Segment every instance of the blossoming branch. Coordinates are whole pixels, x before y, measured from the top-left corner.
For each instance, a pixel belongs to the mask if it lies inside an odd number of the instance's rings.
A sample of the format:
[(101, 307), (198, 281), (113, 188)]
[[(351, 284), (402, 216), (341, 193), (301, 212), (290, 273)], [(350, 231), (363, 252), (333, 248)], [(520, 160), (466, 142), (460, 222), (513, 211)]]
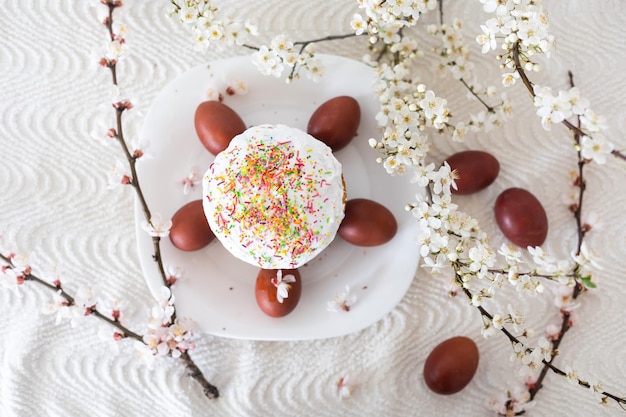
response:
[[(150, 210), (142, 191), (136, 169), (137, 161), (144, 155), (142, 149), (135, 149), (131, 154), (124, 136), (122, 118), (124, 112), (132, 109), (132, 101), (120, 95), (113, 98), (112, 103), (116, 117), (116, 127), (108, 129), (108, 136), (117, 140), (126, 158), (130, 173), (121, 175), (119, 184), (130, 185), (134, 188), (145, 217), (142, 227), (152, 238), (153, 244), (153, 259), (156, 263), (162, 279), (163, 285), (158, 303), (151, 311), (151, 317), (148, 324), (148, 332), (144, 335), (143, 341), (154, 355), (169, 355), (173, 357), (182, 359), (189, 375), (197, 381), (203, 387), (205, 395), (210, 398), (217, 398), (219, 394), (217, 388), (208, 382), (200, 370), (189, 355), (188, 351), (196, 347), (192, 339), (197, 326), (191, 319), (177, 319), (174, 297), (170, 289), (176, 282), (176, 277), (167, 274), (162, 260), (160, 246), (160, 238), (168, 236), (172, 223), (169, 219), (165, 221), (157, 214), (153, 215)], [(108, 50), (114, 52), (106, 55), (100, 61), (100, 65), (107, 68), (111, 71), (113, 85), (118, 89), (117, 70), (118, 60), (122, 57), (125, 40), (116, 29), (124, 26), (116, 26), (113, 16), (114, 11), (123, 5), (120, 0), (101, 0), (104, 14), (102, 21), (108, 32), (110, 41)]]

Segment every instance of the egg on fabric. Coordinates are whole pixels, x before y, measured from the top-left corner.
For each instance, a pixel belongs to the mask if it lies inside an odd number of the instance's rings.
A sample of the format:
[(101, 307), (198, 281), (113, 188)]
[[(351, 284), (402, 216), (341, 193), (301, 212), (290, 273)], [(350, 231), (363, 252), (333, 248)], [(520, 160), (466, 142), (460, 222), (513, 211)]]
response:
[(307, 133), (329, 146), (333, 151), (337, 151), (347, 146), (356, 134), (360, 123), (360, 106), (355, 98), (348, 96), (337, 96), (325, 102), (318, 107), (310, 118), (307, 127)]
[(448, 395), (456, 393), (460, 391), (467, 386), (475, 374), (478, 367), (479, 359), (479, 352), (477, 347), (473, 340), (463, 336), (457, 336), (446, 340), (435, 347), (428, 356), (424, 364), (423, 373), (424, 380), (429, 388), (437, 394)]
[(299, 302), (302, 290), (301, 279), (300, 273), (298, 269), (282, 269), (278, 270), (268, 269), (261, 269), (258, 274), (255, 286), (255, 297), (257, 304), (262, 311), (269, 316), (276, 318), (285, 316), (294, 310)]
[(208, 245), (215, 237), (209, 226), (208, 222), (204, 214), (202, 200), (194, 200), (182, 206), (173, 216), (171, 220), (172, 224), (169, 236), (170, 240), (175, 247), (184, 251), (193, 251), (198, 250)]
[(467, 150), (450, 155), (446, 160), (451, 170), (456, 170), (458, 177), (455, 181), (457, 188), (451, 188), (451, 193), (461, 195), (474, 193), (484, 189), (494, 182), (499, 173), (500, 165), (496, 158), (487, 152), (476, 150)]
[(539, 246), (543, 244), (547, 236), (548, 230), (548, 221), (546, 213), (543, 207), (539, 201), (533, 194), (526, 190), (521, 188), (509, 188), (501, 193), (496, 200), (494, 209), (496, 221), (500, 229), (508, 240), (517, 245), (523, 248), (530, 246)]
[(390, 241), (396, 235), (398, 228), (398, 224), (392, 212), (380, 203), (364, 198), (355, 198), (347, 201), (345, 208), (345, 216), (340, 225), (337, 233), (347, 242), (359, 246), (369, 247), (381, 245)]
[(232, 138), (246, 130), (246, 125), (239, 115), (231, 108), (223, 103), (218, 101), (204, 101), (197, 107), (194, 118), (195, 129), (200, 140), (207, 150), (214, 155), (215, 155), (227, 148)]

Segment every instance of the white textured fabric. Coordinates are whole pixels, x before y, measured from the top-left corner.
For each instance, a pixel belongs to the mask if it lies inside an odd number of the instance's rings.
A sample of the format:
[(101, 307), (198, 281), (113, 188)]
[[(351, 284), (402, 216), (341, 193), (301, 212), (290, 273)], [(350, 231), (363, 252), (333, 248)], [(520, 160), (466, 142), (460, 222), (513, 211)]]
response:
[[(479, 315), (463, 298), (449, 299), (438, 281), (421, 269), (403, 301), (380, 321), (355, 334), (326, 340), (299, 342), (255, 342), (202, 336), (192, 355), (209, 380), (220, 388), (221, 398), (210, 401), (174, 360), (159, 360), (150, 368), (136, 358), (131, 342), (101, 341), (95, 321), (86, 319), (73, 328), (40, 313), (52, 298), (49, 290), (30, 284), (15, 290), (0, 289), (0, 416), (296, 416), (490, 416), (486, 402), (521, 383), (517, 363), (508, 361), (512, 349), (502, 335), (483, 340)], [(92, 283), (105, 300), (127, 300), (124, 312), (132, 323), (146, 319), (152, 299), (140, 271), (135, 245), (132, 190), (107, 189), (107, 174), (120, 154), (118, 147), (95, 142), (89, 133), (103, 115), (112, 115), (106, 104), (110, 81), (108, 71), (98, 68), (89, 52), (102, 44), (105, 34), (87, 0), (2, 0), (0, 20), (0, 144), (0, 231), (17, 250), (36, 254), (36, 263), (48, 278), (59, 276), (70, 290)], [(588, 236), (604, 270), (597, 276), (600, 287), (582, 298), (577, 323), (565, 339), (556, 362), (559, 366), (573, 365), (584, 377), (600, 379), (608, 391), (624, 396), (626, 368), (624, 302), (626, 165), (612, 159), (607, 165), (589, 167), (586, 206), (597, 213), (602, 224)], [(509, 89), (517, 120), (494, 132), (472, 136), (461, 146), (437, 138), (432, 156), (438, 160), (459, 149), (487, 149), (499, 159), (502, 171), (495, 184), (479, 195), (457, 198), (457, 203), (481, 220), (482, 228), (501, 241), (491, 212), (498, 192), (513, 185), (530, 189), (544, 204), (551, 224), (546, 249), (565, 257), (572, 248), (576, 229), (561, 197), (570, 187), (568, 173), (576, 164), (564, 127), (544, 132), (522, 85)], [(625, 147), (626, 58), (623, 51), (626, 4), (620, 0), (547, 2), (552, 31), (557, 37), (557, 48), (536, 79), (541, 84), (567, 89), (567, 70), (572, 70), (577, 84), (597, 112), (609, 118), (609, 137), (620, 149)], [(138, 130), (152, 100), (168, 81), (195, 65), (217, 58), (248, 53), (244, 48), (194, 52), (187, 31), (165, 16), (169, 2), (127, 0), (120, 17), (128, 26), (129, 55), (119, 66), (119, 81), (137, 100), (136, 110), (129, 113), (129, 136)], [(357, 2), (324, 0), (243, 0), (217, 2), (237, 15), (258, 20), (264, 42), (280, 31), (300, 40), (347, 32)], [(464, 391), (452, 396), (437, 396), (427, 389), (422, 377), (423, 361), (434, 346), (446, 338), (464, 334), (476, 340), (482, 356), (476, 377)], [(590, 393), (550, 374), (530, 416), (621, 416), (620, 408), (602, 409)], [(500, 71), (492, 56), (482, 56), (472, 41), (484, 16), (479, 1), (445, 1), (445, 17), (463, 17), (465, 32), (474, 50), (477, 73), (493, 84), (499, 83)], [(463, 89), (455, 81), (440, 81), (425, 64), (422, 79), (460, 113), (468, 110)], [(522, 306), (537, 333), (558, 318), (549, 296)], [(319, 44), (318, 50), (358, 58), (365, 52), (361, 39)], [(351, 398), (339, 400), (335, 382), (348, 373), (357, 386)], [(434, 12), (425, 20), (437, 22)]]

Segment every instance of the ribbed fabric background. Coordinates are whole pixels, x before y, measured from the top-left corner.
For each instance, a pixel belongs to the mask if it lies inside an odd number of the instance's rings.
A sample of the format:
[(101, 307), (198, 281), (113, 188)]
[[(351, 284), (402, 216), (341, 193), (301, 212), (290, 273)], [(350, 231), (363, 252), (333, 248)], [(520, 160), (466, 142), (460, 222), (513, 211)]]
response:
[[(49, 291), (28, 283), (16, 290), (0, 289), (0, 416), (488, 416), (488, 401), (524, 383), (517, 373), (520, 364), (508, 361), (512, 348), (501, 334), (483, 340), (479, 315), (462, 297), (448, 298), (440, 281), (421, 268), (402, 302), (381, 320), (358, 333), (326, 340), (281, 342), (230, 340), (202, 334), (192, 357), (221, 392), (219, 400), (208, 400), (175, 360), (158, 360), (150, 367), (136, 357), (132, 343), (101, 340), (96, 320), (85, 319), (73, 327), (41, 313), (52, 297)], [(106, 104), (110, 82), (108, 71), (98, 68), (91, 53), (105, 42), (105, 29), (98, 23), (91, 0), (2, 0), (0, 18), (0, 231), (15, 250), (32, 253), (43, 277), (59, 276), (70, 290), (89, 283), (98, 288), (102, 301), (125, 300), (124, 315), (133, 326), (145, 321), (152, 301), (137, 260), (132, 190), (107, 188), (107, 174), (120, 154), (117, 145), (95, 142), (89, 134), (102, 117), (112, 117)], [(603, 269), (597, 275), (599, 287), (582, 299), (575, 328), (566, 337), (556, 364), (575, 367), (585, 377), (602, 380), (607, 391), (626, 396), (626, 370), (624, 301), (625, 243), (626, 165), (612, 159), (605, 166), (589, 166), (587, 209), (598, 214), (600, 225), (588, 237)], [(491, 210), (498, 192), (514, 186), (530, 189), (545, 205), (551, 226), (545, 249), (566, 257), (574, 246), (574, 224), (562, 198), (570, 188), (568, 173), (576, 164), (565, 128), (544, 131), (521, 84), (507, 90), (513, 102), (515, 119), (499, 130), (471, 136), (461, 145), (433, 136), (435, 162), (460, 149), (486, 149), (500, 159), (501, 173), (494, 185), (477, 195), (457, 198), (456, 203), (478, 218), (497, 246), (501, 240)], [(568, 87), (567, 70), (572, 70), (577, 84), (597, 112), (609, 118), (609, 139), (624, 149), (626, 80), (624, 48), (626, 5), (622, 0), (546, 2), (557, 48), (541, 73), (533, 75), (538, 83), (564, 89)], [(129, 136), (138, 131), (153, 99), (169, 81), (191, 67), (218, 58), (249, 53), (244, 49), (194, 51), (187, 31), (165, 15), (169, 2), (128, 0), (117, 18), (127, 24), (129, 53), (119, 66), (119, 81), (136, 101), (136, 109), (128, 114)], [(357, 10), (356, 1), (308, 0), (216, 1), (233, 15), (258, 21), (263, 43), (279, 32), (300, 40), (348, 32), (350, 18)], [(482, 356), (476, 377), (464, 391), (450, 397), (430, 393), (422, 379), (423, 360), (437, 343), (455, 335), (467, 335), (477, 342)], [(529, 416), (622, 416), (620, 408), (602, 409), (590, 393), (550, 374)], [(478, 0), (446, 0), (445, 19), (461, 18), (483, 84), (499, 84), (500, 70), (492, 55), (483, 56), (473, 40), (486, 17)], [(466, 102), (464, 89), (451, 79), (440, 80), (426, 58), (420, 70), (422, 79), (450, 104), (456, 115), (479, 108)], [(521, 306), (538, 335), (558, 318), (549, 295)], [(362, 40), (318, 44), (318, 51), (359, 58), (366, 52)], [(348, 373), (357, 386), (351, 398), (338, 399), (336, 381)], [(428, 22), (438, 21), (434, 12), (423, 19)]]

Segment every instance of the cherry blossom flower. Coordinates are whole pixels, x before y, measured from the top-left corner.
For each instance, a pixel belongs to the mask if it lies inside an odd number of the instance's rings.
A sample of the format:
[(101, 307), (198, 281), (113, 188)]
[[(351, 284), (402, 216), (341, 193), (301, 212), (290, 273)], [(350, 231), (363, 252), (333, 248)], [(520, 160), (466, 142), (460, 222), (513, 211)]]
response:
[(304, 74), (310, 79), (315, 82), (319, 82), (324, 73), (324, 69), (322, 61), (318, 59), (312, 57), (308, 57), (301, 65), (301, 69)]
[(502, 83), (505, 87), (509, 87), (515, 84), (516, 80), (519, 78), (519, 74), (516, 72), (508, 72), (510, 73), (506, 73), (502, 74)]
[(180, 357), (182, 353), (195, 348), (193, 337), (198, 328), (197, 324), (192, 319), (177, 319), (172, 323), (164, 324), (160, 326), (153, 326), (149, 322), (149, 329), (143, 336), (143, 341), (152, 355), (159, 356), (170, 355), (175, 358)]
[(521, 326), (525, 323), (525, 319), (523, 315), (518, 311), (514, 309), (514, 307), (510, 304), (508, 304), (507, 307), (509, 313), (508, 317), (515, 331), (518, 332), (520, 331), (520, 326)]
[(589, 269), (595, 270), (600, 268), (596, 261), (596, 257), (591, 251), (586, 241), (583, 241), (580, 247), (580, 250), (578, 254), (574, 253), (571, 254), (572, 258), (576, 264), (582, 268), (579, 272), (582, 275), (589, 273)]
[(588, 136), (583, 136), (580, 141), (581, 149), (581, 156), (585, 159), (594, 161), (599, 164), (604, 164), (608, 155), (613, 151), (614, 147), (612, 143), (607, 141), (604, 137), (599, 134), (596, 134), (593, 139)]
[(521, 355), (521, 361), (523, 366), (518, 372), (520, 376), (524, 376), (533, 375), (537, 373), (541, 368), (542, 361), (543, 355), (540, 350), (534, 349), (530, 351), (525, 350)]
[(68, 301), (61, 295), (62, 293), (60, 289), (54, 293), (53, 292), (52, 301), (43, 308), (43, 313), (47, 315), (55, 315), (55, 324), (57, 325), (64, 319), (71, 318), (72, 314), (70, 310), (74, 306), (70, 306)]
[(418, 236), (418, 244), (420, 244), (420, 255), (424, 258), (430, 254), (434, 254), (438, 252), (443, 248), (447, 247), (449, 238), (447, 234), (443, 234), (433, 229), (425, 228), (420, 233)]
[(497, 44), (495, 37), (495, 33), (491, 30), (485, 25), (481, 25), (480, 27), (483, 33), (477, 36), (476, 40), (478, 44), (482, 46), (482, 53), (486, 53), (492, 50), (496, 50)]
[(89, 286), (83, 286), (78, 288), (74, 296), (74, 302), (76, 306), (89, 310), (94, 309), (97, 303), (96, 297), (96, 293), (93, 287)]
[(243, 95), (247, 94), (248, 90), (248, 86), (247, 85), (244, 81), (237, 79), (233, 79), (228, 82), (227, 93), (227, 94), (232, 95)]
[(267, 46), (264, 45), (259, 48), (259, 50), (252, 55), (253, 62), (259, 71), (264, 75), (271, 75), (275, 77), (280, 77), (284, 69), (284, 67), (279, 57), (275, 51), (269, 49)]
[(338, 293), (332, 299), (327, 302), (327, 310), (331, 312), (337, 312), (342, 311), (349, 312), (352, 306), (356, 303), (357, 299), (356, 295), (350, 293), (351, 290), (349, 285), (346, 285), (344, 291)]
[(354, 391), (355, 387), (351, 380), (350, 375), (346, 375), (338, 379), (337, 384), (337, 391), (340, 399), (344, 399), (350, 397)]
[(166, 274), (166, 278), (167, 282), (170, 287), (174, 286), (183, 276), (184, 274), (184, 270), (182, 267), (176, 266), (166, 266), (165, 268)]
[(277, 294), (276, 296), (279, 303), (283, 303), (284, 299), (288, 298), (291, 287), (291, 283), (295, 283), (296, 279), (294, 275), (290, 274), (283, 276), (283, 272), (279, 269), (277, 272), (277, 276), (271, 279), (271, 283), (275, 286), (277, 290)]
[(490, 408), (499, 416), (512, 416), (519, 415), (523, 412), (526, 412), (531, 409), (535, 405), (535, 401), (530, 401), (530, 394), (527, 387), (517, 387), (513, 389), (508, 389), (497, 398), (492, 399), (489, 403)]
[(164, 220), (160, 214), (156, 213), (151, 217), (149, 222), (145, 221), (141, 224), (142, 229), (146, 231), (150, 236), (155, 237), (168, 237), (169, 233), (172, 226), (172, 221), (168, 219), (169, 220)]
[(433, 192), (436, 194), (450, 194), (450, 188), (458, 189), (457, 188), (455, 181), (458, 177), (457, 171), (451, 169), (447, 162), (444, 162), (438, 171), (432, 171), (430, 175), (433, 182)]
[(190, 171), (185, 178), (181, 181), (183, 188), (183, 195), (187, 195), (193, 190), (194, 190), (197, 185), (201, 184), (202, 180), (202, 175), (196, 170), (198, 168), (192, 167)]
[(567, 365), (564, 369), (565, 375), (567, 379), (571, 384), (575, 385), (579, 385), (579, 375), (578, 371), (574, 369), (569, 365)]
[(120, 90), (119, 86), (113, 85), (110, 91), (111, 103), (113, 107), (119, 111), (128, 110), (132, 109), (137, 101), (135, 98), (131, 98), (125, 94)]
[(608, 398), (604, 393), (603, 395), (604, 390), (604, 386), (602, 382), (598, 380), (590, 380), (586, 382), (589, 384), (589, 388), (593, 394), (596, 399), (598, 400), (601, 405), (607, 406), (613, 403), (611, 400), (610, 402)]
[(193, 320), (186, 318), (178, 319), (168, 328), (167, 337), (168, 346), (171, 352), (172, 357), (176, 358), (186, 351), (191, 350), (195, 348), (195, 344), (192, 339), (198, 328), (197, 324)]
[(605, 116), (600, 115), (596, 114), (592, 109), (586, 108), (584, 112), (580, 119), (583, 127), (591, 132), (599, 132), (607, 129), (608, 127)]
[[(444, 254), (439, 253), (434, 259), (430, 256), (423, 257), (423, 262), (422, 267), (430, 268), (432, 274), (440, 274), (444, 268), (448, 267), (448, 261)], [(445, 286), (446, 291), (450, 293), (450, 286), (448, 282)]]
[[(492, 13), (496, 11), (501, 3), (497, 0), (480, 0), (480, 1), (483, 5), (483, 10), (488, 13)], [(500, 6), (501, 8), (505, 6)], [(501, 12), (497, 14), (502, 14)]]
[(559, 336), (561, 333), (561, 326), (559, 325), (554, 324), (550, 324), (546, 326), (545, 334), (546, 332), (546, 338), (551, 341), (557, 340)]
[(508, 266), (510, 267), (519, 265), (522, 261), (521, 259), (522, 255), (521, 252), (514, 247), (505, 243), (503, 243), (498, 251), (498, 253), (504, 256)]
[(117, 160), (114, 167), (107, 173), (108, 184), (107, 188), (113, 188), (122, 185), (127, 185), (132, 183), (132, 179), (130, 173), (127, 169), (126, 165), (121, 160)]
[[(114, 118), (112, 117), (106, 117), (108, 116), (112, 116), (110, 112), (105, 112), (103, 111), (99, 113), (103, 116), (95, 118), (94, 123), (91, 129), (89, 134), (91, 138), (99, 142), (103, 145), (111, 144), (111, 139), (115, 139), (117, 137), (117, 133), (116, 129), (112, 127), (115, 123)], [(104, 105), (100, 106), (104, 108)]]
[(175, 311), (174, 304), (175, 298), (168, 287), (162, 286), (159, 291), (159, 295), (156, 300), (156, 304), (151, 308), (151, 315), (148, 324), (148, 328), (154, 329), (171, 324), (171, 319)]
[(480, 242), (479, 241), (476, 245), (469, 249), (468, 254), (470, 262), (469, 268), (471, 272), (476, 272), (479, 277), (486, 275), (488, 268), (493, 267), (495, 264), (496, 259), (495, 255), (488, 246)]
[(434, 91), (430, 90), (425, 93), (424, 98), (418, 103), (424, 112), (425, 117), (431, 121), (435, 128), (441, 128), (447, 120), (448, 109), (446, 107), (447, 101), (440, 97), (436, 97)]
[(359, 14), (354, 14), (350, 24), (356, 35), (359, 35), (363, 34), (367, 27), (367, 25), (365, 21), (361, 15)]
[(0, 269), (3, 276), (7, 278), (6, 280), (2, 280), (4, 287), (10, 288), (14, 288), (15, 284), (20, 285), (24, 283), (28, 275), (32, 272), (32, 268), (30, 265), (33, 259), (33, 254), (28, 255), (24, 254), (20, 254), (10, 253), (8, 257), (13, 265), (3, 265)]
[(493, 314), (492, 321), (491, 325), (495, 328), (499, 330), (503, 328), (504, 326), (504, 317), (496, 313), (497, 314)]
[(571, 311), (579, 306), (578, 302), (573, 298), (573, 288), (571, 287), (561, 285), (554, 288), (553, 289), (554, 298), (553, 299), (556, 307), (563, 311)]

